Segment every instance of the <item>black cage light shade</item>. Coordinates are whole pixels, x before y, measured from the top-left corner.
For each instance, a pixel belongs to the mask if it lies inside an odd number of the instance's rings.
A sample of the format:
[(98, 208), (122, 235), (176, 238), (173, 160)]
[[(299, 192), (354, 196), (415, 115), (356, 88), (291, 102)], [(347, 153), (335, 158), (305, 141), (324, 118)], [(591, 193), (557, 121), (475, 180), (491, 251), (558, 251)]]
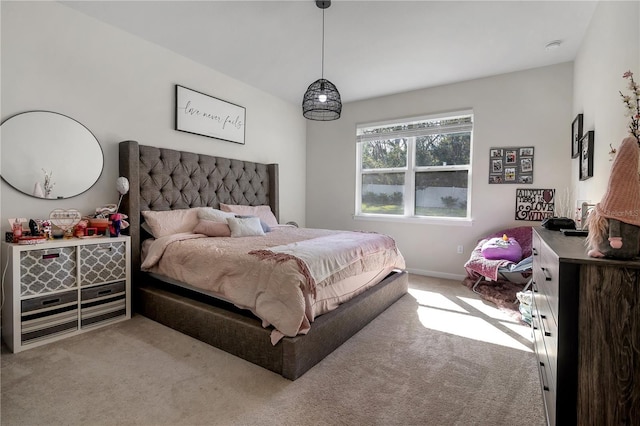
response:
[(308, 88), (304, 95), (303, 102), (303, 116), (308, 119), (320, 121), (328, 121), (340, 118), (342, 107), (340, 93), (334, 84), (325, 79), (321, 78), (312, 83)]
[(320, 121), (328, 121), (340, 118), (342, 107), (340, 93), (334, 84), (324, 78), (324, 10), (331, 5), (331, 1), (316, 1), (316, 6), (323, 10), (322, 29), (322, 71), (321, 78), (312, 83), (307, 89), (304, 95), (302, 104), (303, 112), (303, 116), (308, 119)]

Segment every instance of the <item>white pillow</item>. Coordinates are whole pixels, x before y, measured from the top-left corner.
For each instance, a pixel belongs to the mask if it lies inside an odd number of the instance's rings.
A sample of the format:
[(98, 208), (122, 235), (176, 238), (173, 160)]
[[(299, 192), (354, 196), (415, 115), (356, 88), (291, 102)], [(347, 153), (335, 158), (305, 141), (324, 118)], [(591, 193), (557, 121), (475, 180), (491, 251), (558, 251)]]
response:
[(207, 220), (217, 222), (221, 222), (226, 224), (226, 219), (230, 217), (235, 217), (234, 213), (225, 212), (217, 209), (211, 208), (203, 208), (198, 211), (198, 218), (203, 220)]
[(231, 231), (231, 236), (234, 237), (257, 236), (265, 235), (259, 219), (258, 217), (237, 218), (233, 217), (226, 220)]
[(256, 216), (261, 219), (269, 226), (277, 226), (278, 224), (277, 220), (268, 205), (253, 206), (241, 205), (231, 205), (220, 203), (220, 209), (224, 212), (229, 212), (244, 216)]
[(196, 207), (198, 208), (183, 209), (164, 211), (142, 211), (141, 213), (150, 229), (152, 235), (156, 238), (160, 238), (164, 236), (185, 232), (192, 232), (195, 227), (198, 223), (198, 211), (203, 207)]

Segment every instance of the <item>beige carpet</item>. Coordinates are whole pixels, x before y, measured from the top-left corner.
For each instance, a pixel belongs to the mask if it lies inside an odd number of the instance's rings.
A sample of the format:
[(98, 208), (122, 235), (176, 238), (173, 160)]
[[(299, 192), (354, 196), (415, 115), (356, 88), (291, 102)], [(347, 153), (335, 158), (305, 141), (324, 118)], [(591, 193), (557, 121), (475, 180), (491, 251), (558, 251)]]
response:
[(514, 322), (456, 281), (411, 276), (410, 292), (306, 374), (294, 382), (174, 331), (138, 315), (128, 321), (17, 354), (9, 354), (3, 345), (1, 364), (1, 425), (378, 425), (545, 425), (536, 363), (527, 328)]

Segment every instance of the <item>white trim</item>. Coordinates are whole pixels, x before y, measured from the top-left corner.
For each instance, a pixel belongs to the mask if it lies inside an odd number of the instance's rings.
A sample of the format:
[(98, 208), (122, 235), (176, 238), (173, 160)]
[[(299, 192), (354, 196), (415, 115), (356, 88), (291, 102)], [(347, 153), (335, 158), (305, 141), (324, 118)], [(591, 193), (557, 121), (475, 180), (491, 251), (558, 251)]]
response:
[(429, 225), (461, 226), (465, 227), (469, 227), (473, 225), (473, 219), (452, 217), (451, 218), (443, 217), (413, 216), (391, 215), (369, 214), (361, 213), (352, 215), (353, 220), (385, 222), (415, 223)]
[(452, 119), (464, 116), (473, 115), (473, 109), (469, 109), (467, 110), (463, 110), (439, 113), (420, 116), (415, 116), (403, 117), (387, 120), (374, 122), (356, 123), (356, 129), (374, 127), (379, 127), (392, 124), (405, 123), (436, 120), (440, 118), (450, 118)]
[(424, 276), (431, 277), (446, 279), (461, 281), (465, 279), (467, 275), (462, 275), (445, 273), (433, 271), (417, 269), (409, 268), (405, 269), (411, 274)]

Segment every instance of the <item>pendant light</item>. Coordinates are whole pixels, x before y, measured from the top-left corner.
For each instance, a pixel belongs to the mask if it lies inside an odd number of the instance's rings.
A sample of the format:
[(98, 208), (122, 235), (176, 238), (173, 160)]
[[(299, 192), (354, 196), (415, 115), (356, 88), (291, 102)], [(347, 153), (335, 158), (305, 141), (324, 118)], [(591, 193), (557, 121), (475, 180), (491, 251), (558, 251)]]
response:
[(323, 11), (322, 30), (322, 68), (321, 79), (317, 80), (310, 85), (304, 95), (302, 106), (303, 110), (303, 116), (309, 120), (326, 121), (335, 120), (340, 118), (342, 106), (340, 94), (335, 85), (328, 80), (324, 79), (324, 10), (331, 5), (331, 1), (323, 1), (317, 0), (315, 5)]

